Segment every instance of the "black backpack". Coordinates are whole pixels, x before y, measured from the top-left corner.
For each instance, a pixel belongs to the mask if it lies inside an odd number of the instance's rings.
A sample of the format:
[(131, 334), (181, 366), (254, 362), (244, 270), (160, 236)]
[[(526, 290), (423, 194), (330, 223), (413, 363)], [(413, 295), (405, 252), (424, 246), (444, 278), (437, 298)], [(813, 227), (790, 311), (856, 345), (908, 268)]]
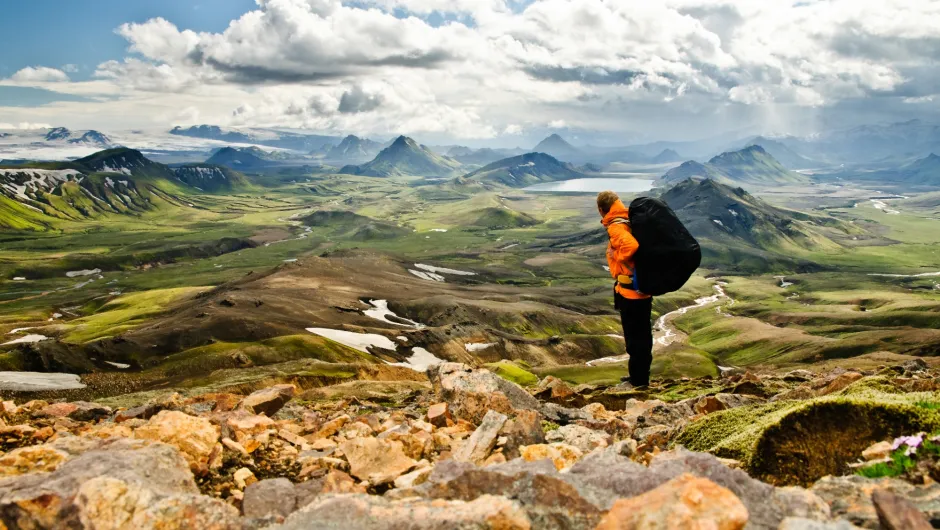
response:
[(639, 248), (634, 257), (635, 269), (635, 288), (642, 293), (656, 296), (679, 290), (700, 266), (702, 257), (700, 245), (666, 203), (658, 199), (646, 197), (639, 197), (630, 204), (629, 213), (632, 234), (639, 243)]

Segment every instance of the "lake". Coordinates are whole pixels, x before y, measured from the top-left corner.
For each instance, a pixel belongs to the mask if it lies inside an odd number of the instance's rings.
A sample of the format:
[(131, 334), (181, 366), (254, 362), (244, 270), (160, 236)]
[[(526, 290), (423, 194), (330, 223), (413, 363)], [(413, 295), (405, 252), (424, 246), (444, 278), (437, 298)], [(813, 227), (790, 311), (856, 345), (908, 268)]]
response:
[(652, 189), (654, 181), (650, 179), (630, 178), (583, 178), (554, 182), (536, 184), (523, 189), (526, 191), (566, 193), (597, 193), (608, 190), (625, 193), (640, 193)]

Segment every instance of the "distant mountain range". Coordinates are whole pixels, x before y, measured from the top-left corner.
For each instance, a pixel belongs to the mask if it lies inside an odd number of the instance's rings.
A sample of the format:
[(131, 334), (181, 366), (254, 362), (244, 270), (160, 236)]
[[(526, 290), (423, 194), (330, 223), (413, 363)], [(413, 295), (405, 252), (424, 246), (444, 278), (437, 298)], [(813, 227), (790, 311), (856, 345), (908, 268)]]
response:
[(388, 147), (384, 149), (371, 161), (361, 165), (349, 165), (342, 168), (339, 173), (346, 174), (378, 177), (411, 176), (442, 177), (450, 175), (461, 167), (460, 162), (448, 157), (439, 155), (427, 147), (419, 144), (412, 139), (401, 135)]
[(462, 146), (456, 146), (447, 151), (447, 156), (451, 157), (465, 165), (478, 165), (482, 166), (503, 159), (524, 154), (525, 151), (517, 148), (511, 149), (493, 149), (489, 148), (473, 149)]
[(168, 132), (173, 135), (216, 140), (229, 143), (250, 144), (300, 151), (306, 153), (322, 147), (326, 144), (337, 145), (344, 139), (339, 136), (333, 136), (279, 131), (270, 129), (223, 129), (217, 126), (209, 125), (201, 125), (185, 128), (177, 126)]
[(742, 150), (723, 153), (713, 158), (706, 164), (693, 161), (688, 161), (667, 172), (661, 179), (664, 183), (669, 184), (688, 179), (711, 179), (727, 185), (743, 185), (772, 186), (792, 184), (805, 184), (811, 181), (809, 177), (790, 171), (784, 167), (760, 145), (752, 145)]
[(927, 156), (902, 166), (896, 169), (867, 172), (851, 173), (851, 180), (882, 183), (894, 185), (940, 187), (940, 156), (932, 153)]
[(780, 141), (759, 136), (752, 139), (743, 146), (745, 148), (756, 145), (761, 147), (784, 167), (791, 170), (817, 168), (823, 166), (820, 162), (811, 160), (795, 152)]
[(366, 161), (375, 157), (382, 150), (382, 144), (368, 139), (360, 138), (354, 135), (349, 135), (342, 140), (339, 144), (333, 147), (326, 152), (326, 158), (330, 160), (336, 160), (349, 162), (362, 161)]
[(500, 160), (461, 177), (457, 180), (463, 184), (474, 182), (488, 184), (495, 184), (512, 187), (519, 188), (539, 183), (573, 179), (586, 177), (571, 164), (564, 163), (545, 153), (528, 153), (523, 155)]

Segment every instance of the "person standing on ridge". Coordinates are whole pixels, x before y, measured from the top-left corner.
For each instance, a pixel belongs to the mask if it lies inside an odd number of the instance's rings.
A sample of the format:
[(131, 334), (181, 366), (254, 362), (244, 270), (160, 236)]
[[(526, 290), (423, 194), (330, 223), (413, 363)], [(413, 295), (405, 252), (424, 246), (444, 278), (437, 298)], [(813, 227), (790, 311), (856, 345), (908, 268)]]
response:
[(607, 250), (607, 259), (611, 275), (616, 281), (614, 289), (615, 307), (620, 313), (627, 353), (629, 354), (629, 382), (635, 387), (647, 386), (649, 382), (653, 342), (651, 319), (652, 297), (637, 290), (634, 286), (634, 263), (633, 258), (639, 248), (639, 244), (633, 236), (629, 218), (629, 210), (614, 191), (603, 191), (597, 197), (598, 210), (609, 237), (609, 244)]

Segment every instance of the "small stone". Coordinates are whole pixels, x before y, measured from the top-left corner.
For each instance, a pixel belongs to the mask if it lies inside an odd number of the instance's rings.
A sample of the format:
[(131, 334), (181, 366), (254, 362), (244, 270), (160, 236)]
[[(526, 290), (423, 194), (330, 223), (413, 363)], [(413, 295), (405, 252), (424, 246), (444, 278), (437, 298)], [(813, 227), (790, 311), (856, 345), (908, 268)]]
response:
[(749, 516), (746, 507), (732, 492), (706, 479), (684, 474), (652, 490), (633, 498), (618, 500), (597, 526), (595, 530), (669, 530), (673, 529), (708, 530), (741, 530), (747, 524)]
[(207, 418), (194, 417), (178, 411), (162, 411), (134, 432), (135, 438), (164, 442), (177, 447), (189, 463), (193, 471), (200, 473), (207, 469), (209, 457), (212, 453), (220, 437), (219, 428), (212, 424)]
[(114, 420), (116, 423), (120, 423), (134, 419), (148, 420), (151, 418), (163, 409), (159, 406), (155, 404), (147, 404), (125, 410), (119, 411), (115, 414)]
[(243, 514), (250, 518), (260, 518), (272, 515), (286, 517), (296, 509), (297, 495), (293, 483), (284, 477), (272, 479), (262, 480), (247, 486), (244, 491), (244, 497), (242, 503)]
[(254, 414), (263, 414), (270, 417), (277, 413), (284, 405), (292, 399), (296, 391), (296, 387), (291, 384), (284, 384), (257, 391), (244, 398), (238, 406), (239, 409), (245, 410)]
[(250, 469), (244, 467), (237, 470), (233, 475), (233, 479), (236, 485), (239, 489), (244, 490), (247, 486), (255, 483), (258, 480)]
[(244, 456), (248, 456), (249, 454), (245, 447), (239, 443), (229, 438), (223, 438), (221, 442), (224, 446), (231, 450)]
[(56, 403), (54, 404), (48, 405), (39, 410), (36, 414), (38, 417), (61, 418), (68, 417), (73, 412), (77, 410), (78, 406), (72, 403)]
[(292, 444), (302, 449), (306, 449), (310, 447), (306, 439), (298, 435), (283, 429), (278, 431), (278, 436)]
[(598, 448), (607, 447), (612, 441), (610, 435), (602, 431), (595, 431), (579, 425), (566, 425), (552, 431), (545, 436), (547, 442), (552, 443), (563, 443), (578, 448), (582, 453), (586, 454)]
[(390, 483), (403, 474), (414, 468), (416, 462), (404, 454), (402, 442), (372, 438), (358, 438), (343, 443), (340, 448), (349, 462), (351, 475), (374, 485), (380, 485)]
[(923, 514), (907, 500), (886, 490), (875, 490), (872, 495), (872, 500), (880, 522), (886, 530), (931, 530), (933, 527)]
[(551, 444), (542, 444), (520, 447), (521, 458), (528, 462), (533, 462), (546, 459), (551, 460), (556, 469), (559, 471), (570, 467), (583, 457), (583, 453), (578, 448), (561, 443), (555, 443)]
[(428, 410), (427, 414), (428, 422), (437, 427), (444, 427), (454, 422), (449, 409), (449, 405), (445, 402), (432, 405)]
[(68, 454), (53, 448), (43, 445), (16, 449), (0, 456), (0, 477), (16, 476), (31, 473), (45, 473), (52, 472), (68, 459)]
[(831, 522), (816, 521), (810, 519), (794, 517), (788, 517), (782, 521), (777, 530), (862, 530), (848, 521), (842, 520)]
[(347, 415), (342, 415), (323, 424), (317, 432), (313, 436), (313, 438), (327, 438), (335, 435), (351, 418)]
[(79, 401), (72, 403), (77, 408), (68, 415), (71, 420), (86, 422), (91, 422), (110, 417), (112, 413), (112, 408), (95, 403)]
[(394, 486), (399, 489), (412, 488), (426, 482), (433, 470), (433, 467), (425, 461), (425, 465), (421, 466), (420, 463), (417, 469), (399, 477), (394, 482)]
[(489, 411), (484, 418), (480, 425), (458, 450), (453, 455), (453, 459), (457, 461), (468, 462), (481, 465), (494, 449), (500, 431), (508, 419), (506, 415), (500, 413), (495, 411)]
[(888, 457), (892, 451), (892, 444), (886, 441), (882, 441), (874, 444), (865, 449), (862, 453), (862, 457), (867, 461), (880, 460)]

